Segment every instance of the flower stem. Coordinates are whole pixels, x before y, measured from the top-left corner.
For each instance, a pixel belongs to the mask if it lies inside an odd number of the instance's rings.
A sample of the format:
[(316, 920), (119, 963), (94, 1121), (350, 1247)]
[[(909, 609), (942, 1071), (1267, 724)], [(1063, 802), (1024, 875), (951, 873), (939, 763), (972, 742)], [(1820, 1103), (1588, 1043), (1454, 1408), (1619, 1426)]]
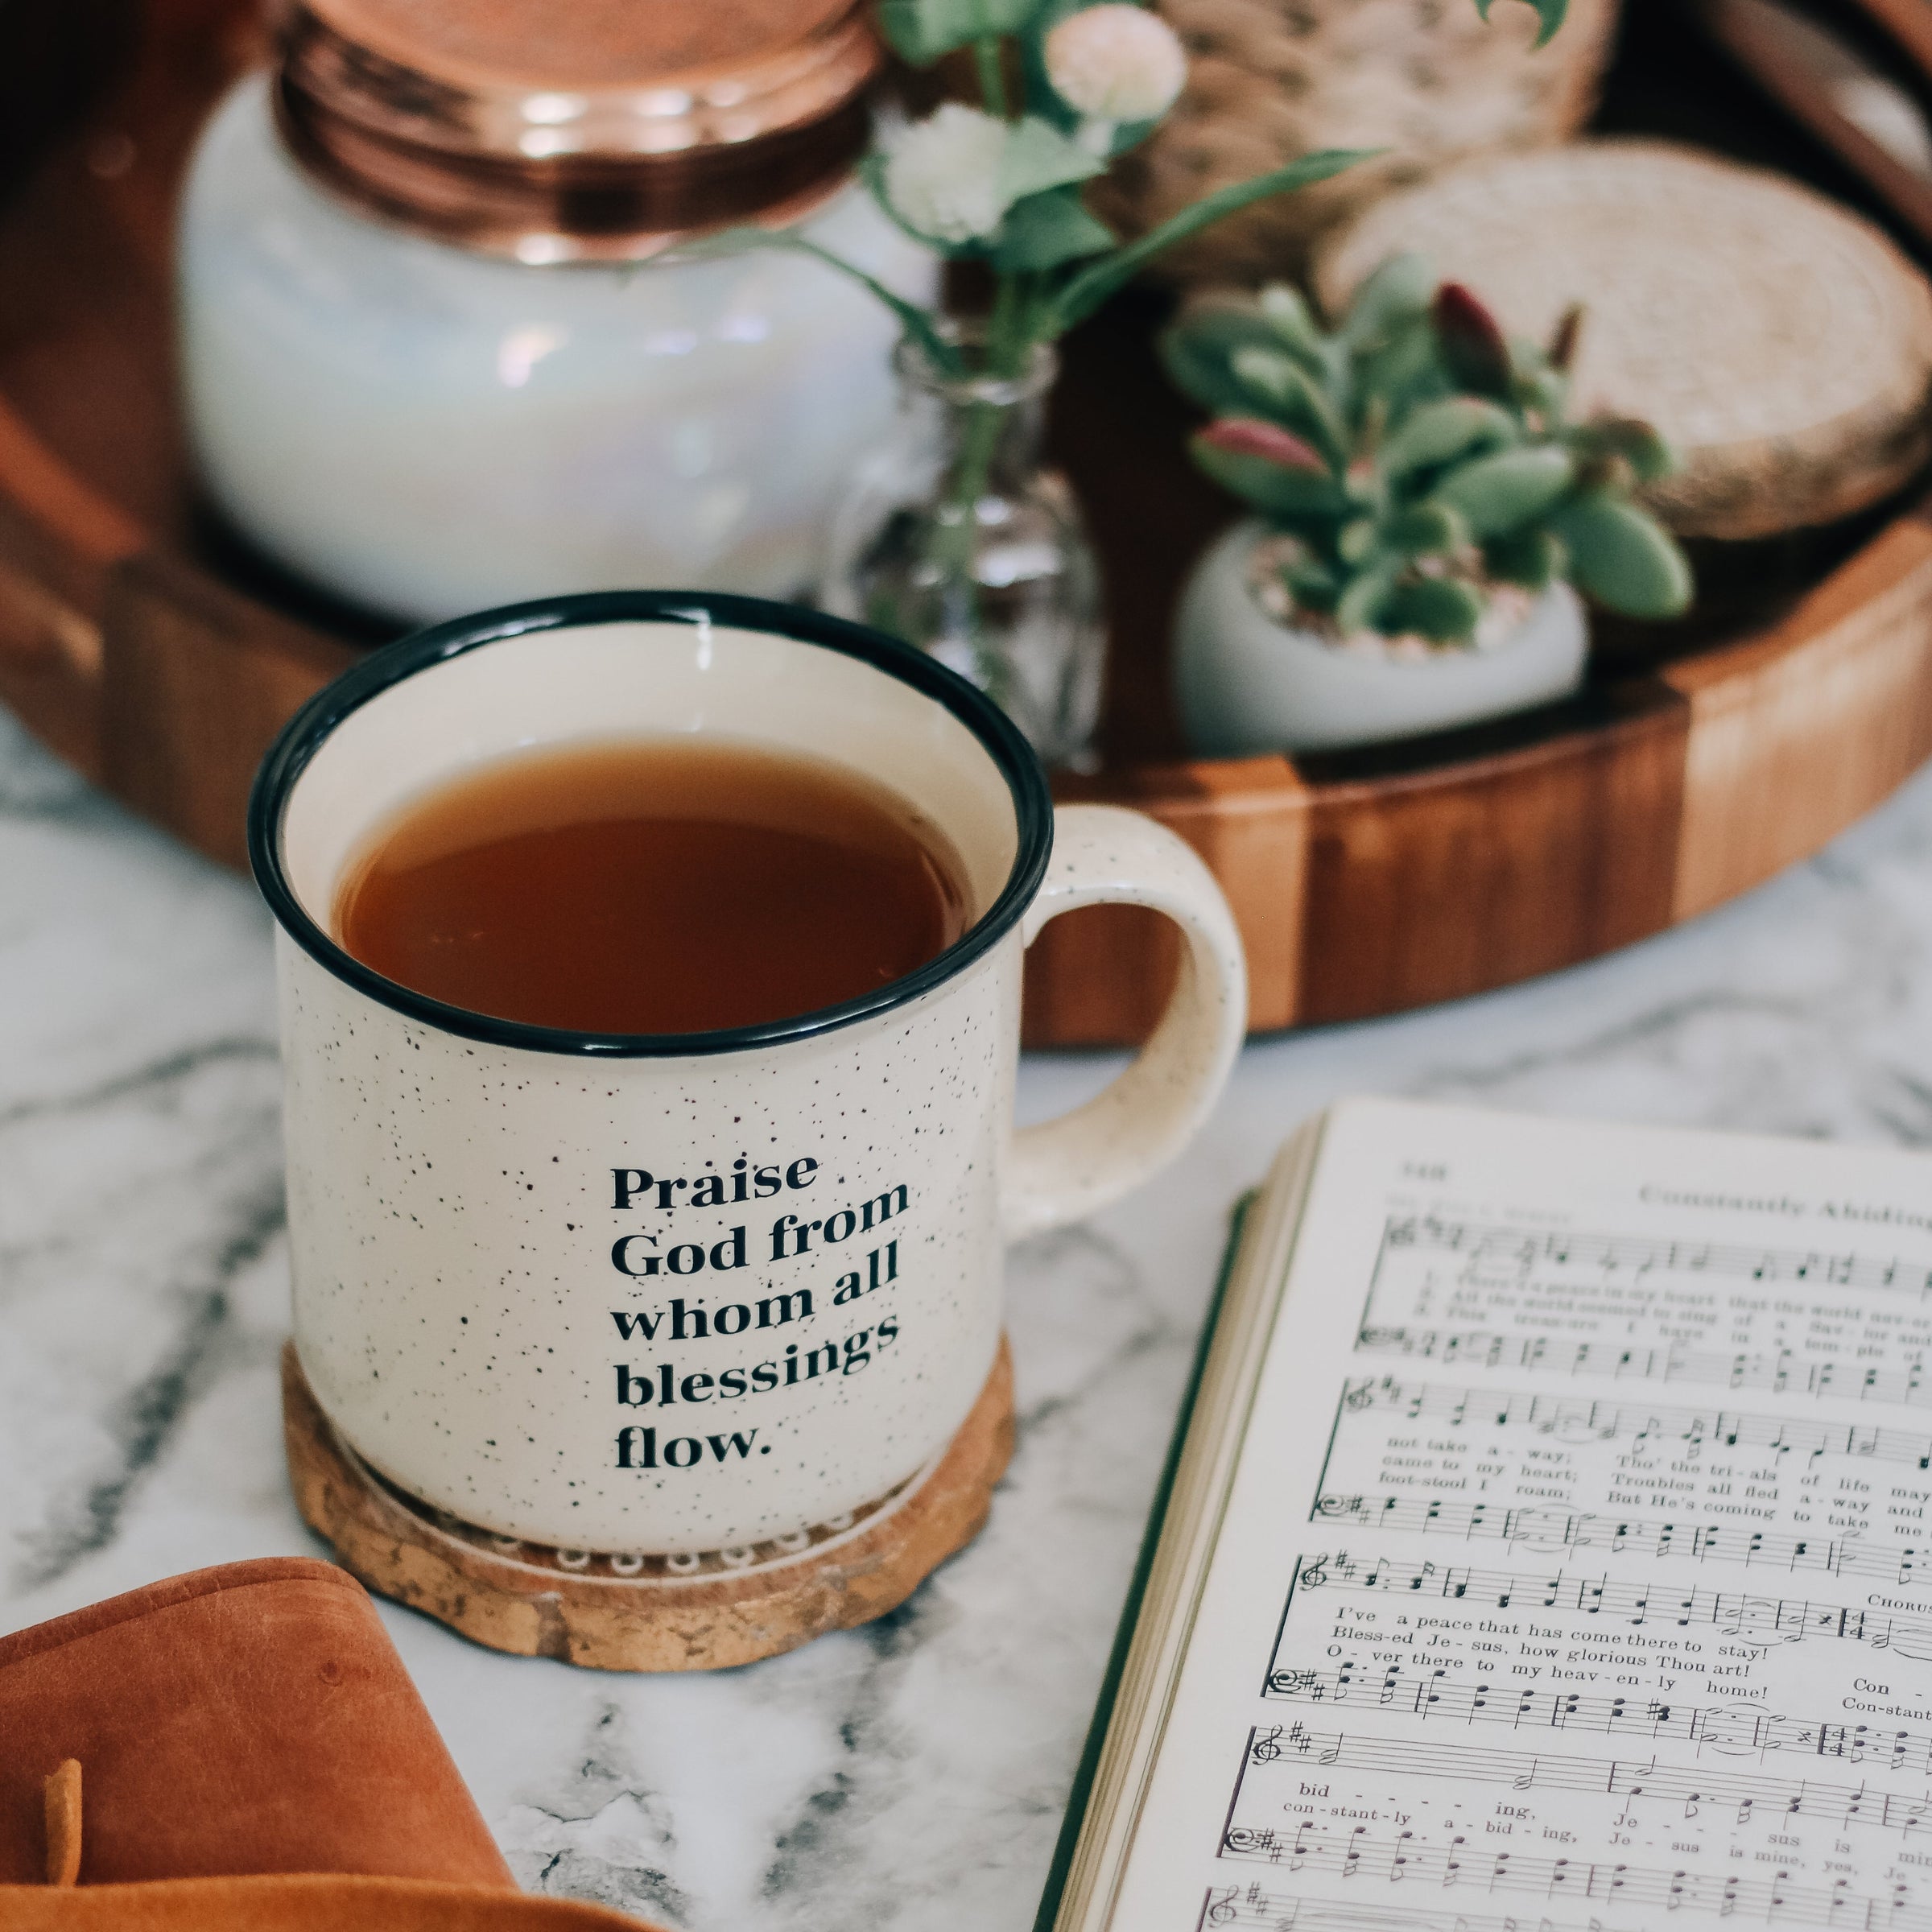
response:
[(983, 105), (987, 113), (1002, 119), (1010, 118), (1000, 39), (994, 35), (983, 35), (974, 41), (974, 56)]
[(1004, 270), (996, 276), (994, 302), (985, 332), (986, 359), (989, 372), (997, 377), (1009, 378), (1018, 374), (1024, 350), (1017, 336), (1022, 294), (1018, 275)]
[(935, 534), (935, 551), (953, 590), (983, 689), (998, 703), (1005, 704), (1004, 668), (988, 643), (977, 570), (978, 507), (988, 486), (991, 467), (1008, 406), (991, 401), (977, 401), (967, 408), (959, 452), (946, 484)]

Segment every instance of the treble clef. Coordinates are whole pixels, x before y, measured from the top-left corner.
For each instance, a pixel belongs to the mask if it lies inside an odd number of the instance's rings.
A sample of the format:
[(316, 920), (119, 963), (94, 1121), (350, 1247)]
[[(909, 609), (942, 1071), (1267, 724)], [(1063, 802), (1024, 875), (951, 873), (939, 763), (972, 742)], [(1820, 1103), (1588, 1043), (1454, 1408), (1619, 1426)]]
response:
[(1316, 1588), (1323, 1587), (1328, 1581), (1327, 1567), (1330, 1558), (1325, 1552), (1305, 1563), (1299, 1574), (1298, 1581), (1302, 1587)]
[(1347, 1408), (1357, 1410), (1374, 1406), (1377, 1398), (1373, 1382), (1364, 1381), (1348, 1389), (1344, 1395), (1344, 1404)]
[(1239, 1887), (1231, 1886), (1214, 1893), (1206, 1914), (1207, 1922), (1219, 1927), (1230, 1924), (1236, 1918), (1236, 1909), (1234, 1902)]
[(1283, 1755), (1280, 1740), (1284, 1728), (1277, 1724), (1266, 1732), (1258, 1732), (1254, 1735), (1250, 1748), (1251, 1761), (1257, 1765), (1276, 1762)]

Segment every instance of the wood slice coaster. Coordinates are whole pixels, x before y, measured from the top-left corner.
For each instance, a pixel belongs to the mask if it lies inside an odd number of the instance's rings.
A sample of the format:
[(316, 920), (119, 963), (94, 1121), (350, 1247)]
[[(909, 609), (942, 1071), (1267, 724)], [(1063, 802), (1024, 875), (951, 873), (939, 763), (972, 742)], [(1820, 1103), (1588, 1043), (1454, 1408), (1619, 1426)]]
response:
[(1657, 514), (1681, 533), (1733, 539), (1760, 537), (1843, 518), (1903, 486), (1932, 451), (1932, 287), (1894, 244), (1868, 221), (1796, 181), (1667, 142), (1621, 141), (1582, 143), (1551, 154), (1488, 155), (1379, 204), (1320, 254), (1316, 284), (1331, 313), (1389, 254), (1424, 253), (1442, 275), (1472, 287), (1511, 333), (1545, 342), (1571, 303), (1587, 311), (1573, 381), (1580, 408), (1649, 419), (1678, 449), (1682, 468), (1647, 493)]
[(608, 1555), (554, 1549), (492, 1535), (407, 1496), (362, 1463), (320, 1410), (290, 1343), (282, 1358), (285, 1443), (296, 1503), (307, 1523), (333, 1546), (338, 1560), (371, 1590), (437, 1619), (488, 1648), (597, 1668), (641, 1671), (704, 1670), (737, 1666), (791, 1649), (827, 1632), (869, 1621), (898, 1606), (935, 1567), (971, 1541), (987, 1520), (993, 1489), (1010, 1459), (1014, 1434), (1010, 1349), (1003, 1340), (993, 1372), (963, 1426), (937, 1460), (868, 1509), (778, 1541), (694, 1556)]

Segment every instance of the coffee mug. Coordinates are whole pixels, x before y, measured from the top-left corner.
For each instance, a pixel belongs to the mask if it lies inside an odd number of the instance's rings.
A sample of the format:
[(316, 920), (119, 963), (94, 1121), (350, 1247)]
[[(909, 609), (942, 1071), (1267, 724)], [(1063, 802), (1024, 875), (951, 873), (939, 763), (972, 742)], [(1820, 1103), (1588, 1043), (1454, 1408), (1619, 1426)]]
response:
[[(943, 1452), (990, 1374), (1002, 1328), (1002, 1243), (1092, 1212), (1145, 1179), (1186, 1142), (1223, 1086), (1245, 1026), (1244, 954), (1216, 882), (1183, 841), (1144, 816), (1111, 807), (1053, 807), (1038, 760), (994, 704), (923, 654), (861, 626), (759, 600), (708, 593), (613, 592), (544, 600), (440, 625), (372, 654), (299, 712), (267, 754), (250, 806), (252, 865), (277, 923), (295, 1340), (322, 1410), (361, 1458), (404, 1492), (497, 1534), (576, 1551), (678, 1554), (740, 1549), (836, 1520), (894, 1491)], [(972, 920), (960, 939), (905, 978), (828, 1009), (725, 1032), (602, 1037), (490, 1018), (420, 995), (350, 957), (329, 931), (337, 882), (376, 828), (413, 798), (483, 762), (533, 745), (697, 733), (815, 755), (886, 785), (944, 832), (964, 863)], [(1151, 906), (1182, 929), (1183, 964), (1167, 1011), (1140, 1055), (1096, 1099), (1056, 1121), (1014, 1131), (1022, 951), (1051, 917), (1103, 902)]]

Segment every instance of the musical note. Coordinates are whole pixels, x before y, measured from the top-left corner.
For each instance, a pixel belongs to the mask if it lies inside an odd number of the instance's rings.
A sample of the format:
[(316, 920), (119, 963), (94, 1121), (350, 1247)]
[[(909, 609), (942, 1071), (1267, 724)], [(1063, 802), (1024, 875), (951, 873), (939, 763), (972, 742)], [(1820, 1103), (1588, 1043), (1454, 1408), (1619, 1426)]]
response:
[[(1902, 1883), (1881, 1897), (1855, 1894), (1843, 1880), (1827, 1887), (1793, 1883), (1788, 1872), (1759, 1878), (1471, 1848), (1460, 1837), (1447, 1847), (1423, 1844), (1410, 1834), (1385, 1839), (1357, 1826), (1344, 1839), (1303, 1824), (1294, 1833), (1293, 1857), (1300, 1868), (1318, 1874), (1416, 1881), (1443, 1889), (1610, 1901), (1620, 1908), (1656, 1905), (1806, 1928), (1810, 1932), (1857, 1926), (1863, 1932), (1932, 1932), (1932, 1909), (1915, 1902)], [(1277, 1828), (1233, 1827), (1223, 1837), (1222, 1857), (1279, 1864), (1286, 1855)], [(1375, 1915), (1361, 1922), (1364, 1926), (1403, 1923), (1378, 1901), (1364, 1906)], [(1443, 1917), (1432, 1922), (1447, 1927), (1456, 1921)]]
[(1605, 1576), (1578, 1578), (1562, 1573), (1537, 1576), (1381, 1557), (1364, 1571), (1351, 1563), (1346, 1574), (1338, 1557), (1330, 1587), (1364, 1592), (1408, 1592), (1505, 1608), (1519, 1598), (1544, 1609), (1567, 1609), (1641, 1626), (1654, 1615), (1680, 1628), (1710, 1624), (1728, 1637), (1765, 1645), (1796, 1643), (1815, 1637), (1836, 1638), (1895, 1651), (1915, 1661), (1932, 1661), (1932, 1620), (1890, 1615), (1877, 1610), (1722, 1591), (1621, 1583)]
[(1581, 1693), (1507, 1686), (1485, 1678), (1453, 1683), (1442, 1668), (1418, 1677), (1395, 1664), (1364, 1667), (1346, 1662), (1333, 1670), (1276, 1670), (1269, 1678), (1265, 1694), (1274, 1699), (1344, 1707), (1351, 1703), (1414, 1713), (1422, 1719), (1614, 1734), (1679, 1740), (1724, 1757), (1758, 1757), (1773, 1752), (1795, 1753), (1932, 1778), (1932, 1733), (1858, 1723), (1792, 1717), (1745, 1706), (1698, 1707), (1651, 1696), (1592, 1696)]
[(1465, 1913), (1455, 1908), (1396, 1906), (1374, 1900), (1305, 1901), (1265, 1891), (1259, 1885), (1209, 1887), (1200, 1922), (1203, 1926), (1253, 1928), (1253, 1932), (1294, 1932), (1300, 1926), (1318, 1932), (1639, 1932), (1635, 1921), (1592, 1916), (1588, 1922)]
[(1932, 1383), (1921, 1364), (1892, 1369), (1831, 1360), (1805, 1361), (1784, 1348), (1770, 1354), (1695, 1351), (1673, 1344), (1646, 1348), (1540, 1335), (1525, 1335), (1491, 1331), (1366, 1326), (1358, 1333), (1356, 1352), (1488, 1367), (1660, 1381), (1700, 1383), (1777, 1393), (1792, 1391), (1932, 1408)]
[(1725, 1411), (1641, 1406), (1610, 1401), (1512, 1392), (1454, 1389), (1428, 1384), (1406, 1384), (1385, 1376), (1349, 1385), (1343, 1406), (1357, 1413), (1377, 1407), (1397, 1407), (1406, 1418), (1455, 1428), (1472, 1417), (1485, 1427), (1526, 1427), (1567, 1442), (1605, 1441), (1626, 1436), (1641, 1442), (1653, 1438), (1818, 1456), (1831, 1452), (1932, 1470), (1932, 1435), (1890, 1428)]
[[(1341, 1769), (1505, 1785), (1516, 1790), (1567, 1790), (1670, 1803), (1692, 1808), (1703, 1803), (1736, 1806), (1740, 1823), (1756, 1814), (1909, 1832), (1923, 1828), (1932, 1798), (1891, 1794), (1853, 1786), (1676, 1766), (1655, 1758), (1629, 1761), (1494, 1750), (1463, 1744), (1347, 1732), (1306, 1732), (1296, 1724), (1300, 1753)], [(1282, 1760), (1280, 1726), (1257, 1736), (1249, 1751), (1251, 1764), (1265, 1768)]]
[(1658, 1270), (1932, 1295), (1932, 1267), (1899, 1259), (1798, 1249), (1770, 1249), (1736, 1245), (1585, 1232), (1543, 1233), (1476, 1223), (1446, 1222), (1431, 1216), (1391, 1217), (1385, 1228), (1385, 1248), (1420, 1249), (1466, 1255), (1477, 1265), (1501, 1264), (1525, 1272), (1539, 1264), (1637, 1274)]
[(1932, 1572), (1932, 1550), (1887, 1544), (1871, 1547), (1856, 1540), (1788, 1537), (1731, 1525), (1674, 1523), (1663, 1519), (1623, 1518), (1544, 1507), (1459, 1504), (1393, 1496), (1323, 1495), (1315, 1504), (1311, 1520), (1350, 1521), (1371, 1528), (1564, 1547), (1659, 1558), (1668, 1556), (1823, 1573), (1904, 1585)]

